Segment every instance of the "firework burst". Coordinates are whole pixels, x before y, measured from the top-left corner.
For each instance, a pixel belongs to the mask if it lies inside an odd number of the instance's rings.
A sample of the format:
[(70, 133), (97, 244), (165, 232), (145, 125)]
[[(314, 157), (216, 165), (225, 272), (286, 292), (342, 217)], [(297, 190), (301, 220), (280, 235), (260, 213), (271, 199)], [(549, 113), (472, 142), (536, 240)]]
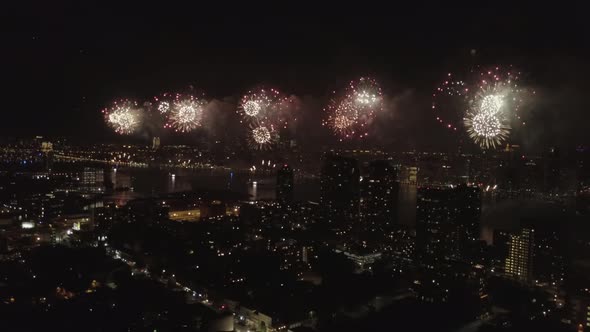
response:
[(172, 106), (174, 99), (172, 94), (168, 93), (164, 93), (159, 96), (154, 97), (154, 100), (156, 107), (160, 114), (168, 114), (172, 107)]
[(254, 123), (250, 125), (250, 130), (249, 137), (248, 141), (251, 148), (261, 150), (268, 150), (273, 148), (273, 145), (278, 138), (278, 135), (274, 128), (274, 126), (262, 123)]
[[(501, 100), (503, 104), (501, 108), (507, 118), (520, 121), (519, 109), (523, 101), (525, 90), (521, 88), (519, 84), (521, 73), (510, 66), (506, 67), (495, 66), (487, 69), (474, 69), (462, 79), (451, 73), (447, 74), (442, 82), (438, 84), (432, 95), (432, 106), (437, 122), (450, 130), (457, 131), (466, 116), (474, 107), (488, 109), (500, 108), (497, 103)], [(483, 100), (485, 104), (481, 105)]]
[(374, 117), (377, 112), (382, 110), (383, 106), (383, 99), (381, 90), (376, 81), (370, 78), (360, 78), (359, 80), (351, 81), (343, 98), (333, 97), (327, 106), (324, 110), (327, 114), (322, 125), (329, 127), (341, 140), (356, 138), (363, 138), (368, 136), (368, 128)]
[(486, 94), (479, 92), (473, 101), (470, 109), (464, 119), (464, 124), (470, 138), (483, 149), (497, 148), (508, 136), (510, 131), (509, 111), (506, 110), (507, 106), (505, 102), (505, 96), (499, 94), (493, 89), (490, 90), (493, 91)]
[(191, 95), (185, 96), (177, 95), (169, 110), (168, 122), (165, 127), (170, 128), (174, 128), (175, 131), (180, 132), (188, 132), (193, 130), (201, 125), (204, 110), (207, 102), (203, 99), (197, 98)]
[(479, 69), (473, 70), (462, 79), (458, 79), (455, 75), (448, 73), (445, 78), (436, 88), (432, 96), (432, 108), (435, 113), (436, 121), (452, 131), (457, 131), (461, 124), (465, 126), (469, 137), (477, 144), (486, 149), (495, 147), (508, 138), (511, 128), (511, 124), (525, 124), (519, 112), (528, 91), (519, 85), (521, 73), (510, 66), (506, 67), (495, 66), (487, 69)]
[(238, 110), (241, 115), (248, 120), (252, 118), (260, 120), (272, 117), (277, 104), (281, 100), (280, 94), (277, 90), (273, 89), (266, 90), (261, 88), (260, 90), (253, 92), (252, 91), (242, 97)]
[(164, 100), (160, 102), (159, 101), (158, 108), (157, 106), (159, 112), (162, 114), (167, 114), (169, 111), (171, 106), (169, 101)]
[[(364, 124), (360, 121), (358, 113), (358, 108), (355, 106), (353, 101), (349, 99), (345, 99), (341, 101), (336, 99), (332, 99), (326, 108), (327, 116), (322, 125), (329, 127), (341, 140), (355, 137), (360, 129), (364, 129)], [(363, 137), (369, 134), (362, 132), (358, 137)]]
[(523, 88), (519, 85), (521, 73), (509, 67), (509, 70), (505, 70), (500, 67), (495, 67), (488, 70), (480, 71), (477, 77), (479, 78), (475, 84), (474, 93), (470, 95), (468, 101), (470, 109), (479, 107), (482, 112), (496, 112), (503, 121), (524, 125), (525, 124), (521, 117), (520, 110), (529, 91)]
[(490, 95), (486, 95), (481, 98), (481, 101), (479, 111), (481, 113), (494, 115), (499, 113), (503, 105), (503, 96), (499, 95), (491, 94)]
[(119, 134), (133, 134), (139, 127), (142, 113), (136, 102), (125, 100), (114, 103), (112, 107), (102, 111), (105, 117), (107, 123), (113, 130)]
[(382, 109), (382, 94), (381, 89), (375, 80), (371, 78), (360, 78), (359, 80), (350, 82), (347, 98), (353, 99), (355, 105), (359, 110), (372, 115), (373, 113)]
[(261, 101), (255, 100), (247, 100), (242, 106), (243, 110), (246, 115), (254, 117), (260, 114), (262, 110), (263, 106)]
[(278, 128), (288, 128), (289, 123), (294, 117), (291, 111), (294, 109), (293, 102), (290, 98), (286, 97), (275, 89), (258, 89), (243, 96), (238, 107), (238, 112), (242, 118), (241, 123), (245, 123), (250, 129), (248, 140), (250, 147), (257, 149), (267, 149), (272, 148), (273, 144), (279, 137)]
[(269, 143), (271, 139), (271, 134), (270, 130), (266, 127), (265, 126), (261, 126), (253, 129), (252, 132), (253, 138), (256, 143), (261, 145)]
[(464, 121), (469, 136), (476, 144), (485, 149), (496, 148), (509, 136), (510, 126), (502, 121), (497, 115), (490, 112), (479, 112), (479, 113), (466, 117)]

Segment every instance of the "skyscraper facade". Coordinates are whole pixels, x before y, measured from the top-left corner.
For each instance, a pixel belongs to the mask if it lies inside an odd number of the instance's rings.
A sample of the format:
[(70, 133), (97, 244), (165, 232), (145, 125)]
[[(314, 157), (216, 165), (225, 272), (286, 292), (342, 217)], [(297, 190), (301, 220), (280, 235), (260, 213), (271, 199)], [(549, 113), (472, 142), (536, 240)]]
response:
[(455, 214), (455, 220), (457, 227), (457, 243), (459, 252), (461, 259), (469, 262), (473, 262), (479, 259), (477, 250), (481, 232), (480, 227), (482, 201), (480, 188), (466, 185), (461, 185), (452, 189), (452, 204)]
[(508, 247), (508, 255), (505, 264), (505, 274), (509, 278), (523, 282), (531, 282), (533, 275), (533, 261), (535, 237), (535, 233), (533, 228), (527, 227), (528, 228), (523, 228), (518, 232), (510, 235)]
[(341, 156), (329, 152), (325, 157), (324, 163), (321, 174), (320, 195), (320, 202), (325, 213), (326, 221), (330, 224), (344, 224), (349, 223), (358, 218), (359, 213), (360, 179), (360, 174), (358, 164), (355, 159)]
[(97, 168), (85, 167), (82, 173), (81, 182), (81, 189), (86, 192), (93, 193), (97, 193), (104, 192), (104, 170)]
[(417, 196), (416, 250), (420, 260), (428, 264), (449, 260), (458, 259), (469, 261), (473, 259), (473, 249), (479, 240), (480, 236), (481, 196), (479, 188), (463, 185), (456, 187), (419, 188)]
[(416, 259), (421, 271), (415, 283), (419, 300), (427, 302), (443, 302), (456, 301), (461, 298), (477, 299), (474, 303), (481, 305), (479, 301), (483, 293), (482, 278), (471, 272), (482, 269), (476, 269), (478, 260), (475, 254), (479, 238), (479, 224), (481, 201), (480, 193), (478, 188), (463, 185), (456, 187), (451, 186), (419, 188), (417, 196), (416, 237)]
[(559, 191), (560, 187), (561, 167), (560, 161), (560, 157), (559, 148), (553, 147), (545, 155), (544, 181), (545, 191), (554, 193)]
[(276, 190), (276, 198), (278, 202), (282, 204), (289, 203), (293, 202), (294, 192), (294, 174), (293, 170), (286, 164), (277, 171)]
[(419, 188), (417, 195), (416, 230), (416, 251), (418, 260), (425, 265), (432, 266), (447, 260), (458, 258), (457, 237), (458, 239), (457, 228), (455, 222), (455, 213), (452, 204), (453, 197), (451, 188)]
[(377, 160), (369, 163), (368, 171), (360, 183), (361, 194), (360, 201), (360, 213), (362, 221), (365, 225), (382, 230), (391, 230), (396, 222), (399, 185), (397, 181), (397, 170), (388, 160)]

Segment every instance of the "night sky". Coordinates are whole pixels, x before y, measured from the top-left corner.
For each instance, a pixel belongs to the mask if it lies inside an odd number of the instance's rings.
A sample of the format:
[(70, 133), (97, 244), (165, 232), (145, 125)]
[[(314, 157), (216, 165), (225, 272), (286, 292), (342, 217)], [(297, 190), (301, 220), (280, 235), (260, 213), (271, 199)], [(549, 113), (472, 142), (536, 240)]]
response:
[(229, 2), (212, 6), (196, 1), (183, 5), (175, 5), (169, 2), (106, 5), (101, 1), (84, 1), (76, 5), (57, 4), (52, 1), (38, 1), (27, 5), (4, 5), (0, 19), (4, 101), (0, 128), (5, 135), (64, 135), (99, 139), (108, 134), (99, 110), (116, 98), (125, 97), (144, 99), (160, 92), (180, 89), (193, 85), (205, 90), (209, 97), (219, 99), (239, 95), (260, 84), (273, 86), (307, 100), (307, 119), (319, 118), (325, 96), (348, 80), (364, 75), (372, 75), (381, 82), (385, 95), (402, 100), (391, 117), (379, 125), (391, 134), (387, 142), (401, 148), (430, 147), (444, 132), (438, 128), (429, 109), (431, 92), (444, 73), (480, 64), (512, 64), (522, 69), (528, 81), (540, 94), (539, 104), (531, 118), (533, 145), (590, 143), (588, 131), (590, 104), (588, 98), (590, 67), (590, 30), (583, 7), (532, 4), (516, 6), (510, 3), (491, 2), (484, 7), (450, 6), (423, 4), (412, 7), (396, 4), (391, 7), (363, 2), (328, 6), (294, 1), (289, 5), (235, 5)]

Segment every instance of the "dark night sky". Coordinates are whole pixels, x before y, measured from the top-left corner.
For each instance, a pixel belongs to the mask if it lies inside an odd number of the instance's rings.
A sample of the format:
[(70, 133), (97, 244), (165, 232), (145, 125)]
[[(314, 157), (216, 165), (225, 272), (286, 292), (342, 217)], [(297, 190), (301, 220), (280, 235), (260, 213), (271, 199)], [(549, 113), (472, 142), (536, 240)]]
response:
[[(381, 81), (385, 93), (392, 96), (410, 94), (411, 100), (405, 102), (392, 127), (402, 141), (424, 123), (433, 124), (428, 98), (435, 84), (444, 73), (477, 64), (511, 63), (521, 68), (544, 97), (535, 118), (537, 127), (553, 134), (543, 138), (543, 144), (562, 143), (588, 143), (589, 102), (587, 96), (590, 67), (590, 31), (583, 7), (552, 2), (545, 7), (539, 3), (519, 6), (495, 1), (481, 7), (422, 3), (412, 7), (396, 4), (391, 7), (363, 2), (328, 6), (315, 3), (292, 2), (288, 5), (235, 5), (229, 2), (220, 2), (214, 7), (195, 0), (186, 5), (174, 5), (168, 1), (107, 6), (103, 1), (84, 1), (79, 4), (57, 4), (52, 1), (40, 1), (16, 8), (5, 5), (0, 15), (4, 102), (1, 129), (5, 134), (36, 134), (99, 137), (107, 133), (98, 110), (117, 97), (145, 98), (161, 91), (178, 89), (192, 84), (205, 90), (209, 96), (216, 98), (239, 94), (258, 84), (274, 85), (283, 91), (320, 100), (345, 80), (369, 74)], [(437, 138), (427, 135), (411, 146), (420, 146)], [(471, 48), (477, 50), (475, 57), (470, 54)]]

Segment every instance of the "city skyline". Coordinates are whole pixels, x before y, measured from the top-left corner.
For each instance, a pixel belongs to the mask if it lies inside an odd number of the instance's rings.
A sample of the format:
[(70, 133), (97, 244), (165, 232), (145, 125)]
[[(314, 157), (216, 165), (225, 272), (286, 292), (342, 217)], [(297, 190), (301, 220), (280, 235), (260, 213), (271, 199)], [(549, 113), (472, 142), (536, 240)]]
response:
[(112, 5), (91, 1), (80, 3), (7, 3), (0, 14), (0, 49), (5, 60), (0, 147), (0, 331), (352, 332), (367, 331), (511, 332), (521, 331), (590, 332), (590, 97), (590, 37), (583, 4), (447, 3), (226, 3), (122, 2)]

